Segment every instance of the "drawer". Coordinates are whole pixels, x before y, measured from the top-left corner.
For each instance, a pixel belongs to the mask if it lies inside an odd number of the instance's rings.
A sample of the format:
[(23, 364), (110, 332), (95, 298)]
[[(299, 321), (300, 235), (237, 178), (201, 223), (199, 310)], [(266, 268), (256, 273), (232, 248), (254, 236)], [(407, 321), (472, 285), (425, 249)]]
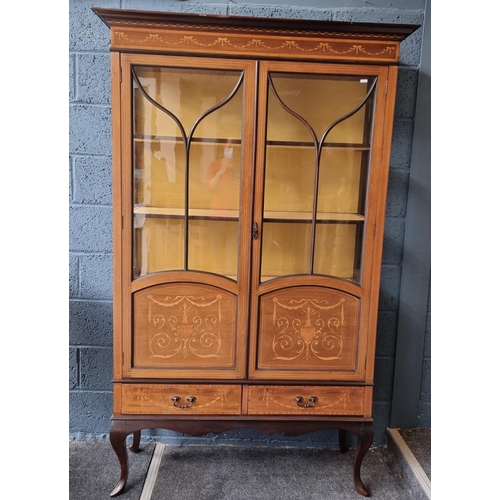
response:
[[(237, 415), (241, 414), (241, 385), (203, 385), (181, 384), (172, 385), (168, 384), (118, 384), (115, 388), (117, 397), (115, 402), (119, 413), (126, 414), (145, 414), (186, 415), (192, 414)], [(121, 406), (121, 411), (118, 410)]]
[(371, 405), (371, 397), (366, 400), (365, 387), (335, 386), (331, 387), (319, 386), (250, 386), (248, 390), (248, 414), (259, 415), (280, 415), (284, 414), (297, 415), (331, 415), (364, 416), (371, 411), (366, 409), (365, 404)]

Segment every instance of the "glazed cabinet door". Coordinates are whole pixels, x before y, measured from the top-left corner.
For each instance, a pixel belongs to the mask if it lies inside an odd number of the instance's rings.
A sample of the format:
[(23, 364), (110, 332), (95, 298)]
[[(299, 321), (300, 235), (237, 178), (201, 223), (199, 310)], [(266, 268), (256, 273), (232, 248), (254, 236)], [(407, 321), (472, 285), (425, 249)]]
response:
[(309, 63), (262, 62), (260, 67), (256, 175), (252, 284), (253, 290), (250, 377), (264, 379), (363, 380), (370, 324), (370, 312), (364, 300), (378, 282), (371, 274), (375, 247), (381, 245), (380, 233), (375, 230), (376, 212), (385, 206), (385, 195), (380, 189), (380, 180), (388, 174), (382, 170), (384, 116), (388, 71), (382, 67), (338, 65)]
[(255, 62), (246, 61), (131, 54), (121, 54), (121, 195), (119, 201), (122, 217), (122, 259), (120, 263), (123, 295), (122, 300), (123, 377), (240, 378), (245, 376), (248, 310), (251, 184), (255, 97)]

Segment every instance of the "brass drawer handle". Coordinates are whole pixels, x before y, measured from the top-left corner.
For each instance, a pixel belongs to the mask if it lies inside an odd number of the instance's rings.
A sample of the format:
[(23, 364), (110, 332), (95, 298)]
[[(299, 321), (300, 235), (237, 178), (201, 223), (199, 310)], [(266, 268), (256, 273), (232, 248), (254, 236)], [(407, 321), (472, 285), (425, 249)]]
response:
[(294, 400), (300, 408), (311, 408), (315, 406), (316, 402), (318, 402), (318, 397), (314, 396), (312, 396), (308, 398), (308, 401), (313, 404), (301, 404), (305, 398), (301, 397), (295, 397)]
[(178, 403), (182, 398), (178, 396), (174, 396), (170, 399), (173, 401), (173, 405), (177, 408), (182, 409), (188, 409), (192, 407), (193, 405), (197, 400), (198, 399), (194, 396), (187, 396), (186, 401), (191, 404), (178, 404)]

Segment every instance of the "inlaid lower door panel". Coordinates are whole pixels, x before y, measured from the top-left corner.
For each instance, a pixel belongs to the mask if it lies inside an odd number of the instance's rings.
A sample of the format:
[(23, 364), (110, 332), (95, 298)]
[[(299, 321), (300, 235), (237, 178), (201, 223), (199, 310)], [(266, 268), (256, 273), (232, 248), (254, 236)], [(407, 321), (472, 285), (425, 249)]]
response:
[(179, 384), (175, 385), (165, 384), (116, 384), (115, 391), (115, 413), (122, 414), (146, 414), (187, 415), (191, 414), (202, 415), (206, 414), (223, 415), (239, 415), (241, 411), (241, 385), (209, 385)]
[(256, 350), (255, 369), (251, 374), (252, 378), (262, 378), (297, 380), (324, 380), (357, 378), (360, 361), (359, 333), (360, 329), (360, 299), (344, 292), (324, 287), (308, 286), (297, 286), (280, 289), (263, 294), (259, 300), (259, 316), (256, 335), (257, 346)]
[(250, 386), (248, 390), (248, 414), (263, 415), (333, 415), (356, 416), (370, 416), (371, 396), (371, 388), (360, 387), (338, 386), (329, 387), (319, 386)]
[(142, 376), (151, 377), (154, 370), (155, 376), (190, 378), (198, 377), (215, 378), (223, 376), (230, 377), (235, 375), (238, 345), (242, 349), (242, 343), (237, 340), (238, 304), (236, 295), (223, 289), (204, 284), (190, 284), (174, 283), (157, 285), (136, 292), (133, 297), (134, 326), (132, 344), (132, 368)]

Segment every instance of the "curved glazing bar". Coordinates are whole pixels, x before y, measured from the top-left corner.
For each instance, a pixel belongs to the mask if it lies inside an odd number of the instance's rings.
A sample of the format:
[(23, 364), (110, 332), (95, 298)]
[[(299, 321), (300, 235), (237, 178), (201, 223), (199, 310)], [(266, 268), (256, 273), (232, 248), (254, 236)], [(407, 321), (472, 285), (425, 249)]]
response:
[[(303, 227), (308, 223), (310, 230), (305, 231), (299, 239), (308, 238), (310, 242), (308, 251), (309, 261), (307, 266), (309, 275), (315, 273), (337, 275), (348, 279), (353, 278), (360, 261), (359, 253), (362, 247), (363, 214), (359, 211), (362, 185), (367, 180), (362, 178), (366, 173), (370, 149), (371, 123), (371, 108), (364, 107), (374, 95), (374, 91), (377, 85), (377, 78), (346, 77), (331, 75), (318, 75), (318, 81), (314, 82), (314, 77), (305, 77), (301, 80), (302, 75), (272, 72), (268, 76), (269, 88), (279, 105), (289, 114), (301, 122), (312, 139), (313, 150), (308, 156), (303, 135), (295, 135), (301, 138), (294, 143), (301, 149), (302, 157), (310, 156), (308, 162), (314, 169), (314, 181), (311, 195), (312, 201), (312, 212), (309, 219), (306, 212), (297, 213)], [(349, 208), (345, 211), (324, 209), (332, 206), (331, 200), (325, 201), (328, 190), (322, 186), (321, 214), (319, 213), (320, 167), (323, 152), (327, 146), (329, 153), (327, 162), (329, 173), (325, 178), (334, 178), (335, 162), (343, 161), (342, 168), (346, 168), (344, 163), (353, 157), (355, 165), (351, 165), (350, 179), (350, 203), (342, 205)], [(348, 241), (349, 251), (354, 255), (350, 262), (344, 262), (336, 266), (325, 263), (341, 252), (318, 249), (318, 245), (323, 247), (332, 240)], [(330, 141), (325, 147), (327, 137), (334, 129), (358, 113), (359, 118), (346, 129), (356, 129), (352, 136), (357, 138), (356, 142)], [(337, 104), (324, 92), (334, 92), (337, 86), (350, 86), (354, 89), (350, 98)], [(333, 117), (333, 122), (326, 121), (327, 115), (323, 108), (327, 108)], [(293, 218), (282, 211), (282, 222)], [(284, 144), (293, 144), (293, 140), (282, 137)], [(321, 262), (315, 267), (315, 258), (318, 254)], [(267, 140), (267, 148), (278, 142)], [(290, 101), (295, 103), (300, 112), (289, 105)], [(360, 88), (359, 83), (370, 85), (367, 89)], [(280, 90), (275, 83), (274, 78), (280, 83)], [(365, 113), (359, 117), (359, 112), (365, 108)], [(344, 182), (344, 178), (335, 179), (336, 182)], [(277, 226), (278, 220), (273, 220), (273, 227)], [(311, 100), (311, 94), (316, 94), (315, 99)], [(339, 95), (345, 96), (345, 92), (338, 92)], [(290, 175), (299, 175), (291, 170)], [(293, 226), (288, 224), (288, 232)], [(359, 193), (353, 194), (355, 188)], [(338, 136), (343, 137), (344, 131)], [(272, 221), (267, 217), (268, 224)], [(264, 220), (266, 223), (266, 209)], [(355, 181), (358, 187), (354, 188)], [(301, 93), (306, 95), (303, 99)]]
[(352, 110), (336, 120), (329, 125), (323, 134), (319, 142), (318, 148), (319, 154), (321, 154), (321, 150), (327, 136), (332, 129), (358, 112), (366, 103), (371, 96), (373, 92), (376, 87), (377, 82), (377, 78), (373, 78), (373, 82), (364, 99), (361, 101), (359, 105)]
[[(213, 216), (200, 199), (195, 202), (194, 208), (190, 206), (190, 195), (198, 196), (203, 190), (200, 184), (200, 159), (215, 152), (216, 145), (227, 141), (228, 131), (221, 131), (218, 126), (213, 127), (215, 136), (202, 135), (193, 141), (195, 134), (205, 120), (230, 102), (242, 87), (244, 73), (240, 71), (224, 71), (161, 67), (136, 66), (131, 68), (133, 81), (139, 93), (146, 100), (142, 102), (143, 115), (139, 112), (140, 104), (135, 103), (135, 118), (134, 141), (142, 146), (135, 152), (137, 168), (144, 172), (149, 168), (149, 164), (144, 164), (146, 148), (149, 157), (162, 148), (158, 156), (163, 156), (164, 170), (170, 168), (170, 181), (178, 185), (174, 200), (159, 199), (156, 195), (156, 204), (140, 203), (136, 207), (136, 227), (145, 227), (142, 244), (135, 244), (136, 260), (142, 260), (141, 270), (134, 275), (138, 276), (169, 269), (191, 269), (189, 258), (190, 244), (199, 245), (200, 224), (215, 225), (214, 221), (208, 222)], [(193, 269), (212, 271), (207, 257), (204, 264), (196, 261), (197, 255)], [(152, 118), (155, 109), (172, 120), (171, 125), (161, 119)], [(148, 258), (155, 263), (148, 266), (146, 254), (162, 254), (157, 258)], [(237, 229), (239, 216), (237, 211), (232, 216)], [(188, 101), (191, 105), (187, 114), (185, 105), (179, 105)], [(158, 182), (148, 189), (159, 191)], [(176, 240), (176, 248), (172, 249), (172, 243), (164, 242)], [(173, 265), (172, 255), (179, 255)], [(213, 131), (209, 123), (204, 129)], [(196, 144), (196, 152), (192, 152), (192, 144)], [(178, 149), (179, 139), (182, 144), (182, 151)], [(183, 115), (177, 113), (175, 108), (183, 111)], [(224, 80), (223, 85), (217, 85), (220, 79)], [(162, 229), (162, 225), (168, 225), (169, 229)], [(239, 112), (240, 124), (242, 111), (240, 107)], [(136, 102), (139, 94), (133, 94)], [(196, 187), (190, 186), (193, 179)], [(234, 136), (242, 134), (240, 129)], [(150, 109), (145, 109), (147, 101)], [(157, 134), (159, 127), (163, 133)], [(192, 174), (190, 167), (196, 168)], [(157, 235), (152, 239), (151, 234)]]
[(142, 94), (150, 103), (161, 111), (168, 115), (175, 122), (179, 129), (181, 133), (184, 144), (187, 150), (187, 144), (188, 138), (181, 122), (174, 114), (164, 107), (149, 95), (141, 84), (134, 67), (131, 68), (133, 78), (135, 83)]
[(286, 105), (280, 97), (276, 89), (272, 80), (272, 74), (269, 74), (268, 77), (269, 86), (274, 96), (280, 105), (290, 114), (296, 118), (304, 124), (311, 135), (313, 139), (315, 149), (318, 150), (318, 140), (316, 134), (314, 130), (307, 120)]
[(132, 71), (134, 81), (145, 98), (153, 105), (173, 119), (177, 126), (179, 127), (186, 150), (188, 149), (194, 133), (201, 121), (210, 114), (222, 107), (232, 99), (239, 89), (244, 79), (244, 75), (242, 71), (239, 80), (229, 96), (200, 115), (193, 124), (188, 134), (186, 132), (181, 122), (174, 113), (173, 113), (159, 103), (148, 94), (141, 84), (133, 66)]

